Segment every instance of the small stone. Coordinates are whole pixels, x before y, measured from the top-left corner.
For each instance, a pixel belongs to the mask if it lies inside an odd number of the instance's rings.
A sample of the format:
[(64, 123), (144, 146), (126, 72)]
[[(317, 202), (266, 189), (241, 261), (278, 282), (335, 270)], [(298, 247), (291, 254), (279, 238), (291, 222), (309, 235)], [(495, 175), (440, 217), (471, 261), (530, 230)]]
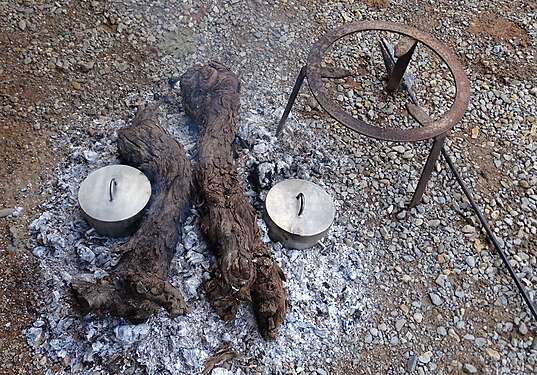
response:
[(431, 301), (434, 305), (438, 306), (442, 305), (443, 302), (441, 298), (438, 294), (434, 293), (429, 293), (429, 298), (430, 296)]
[(395, 327), (397, 331), (400, 331), (402, 328), (406, 323), (407, 322), (406, 319), (402, 318), (402, 319), (397, 320), (395, 324)]
[(412, 277), (408, 275), (403, 275), (402, 277), (402, 281), (405, 282), (410, 282), (412, 279)]
[(428, 226), (433, 228), (437, 227), (441, 224), (440, 220), (436, 219), (432, 220), (431, 219), (428, 223)]
[(464, 363), (463, 370), (464, 372), (469, 374), (473, 374), (477, 373), (477, 371), (476, 367), (470, 364), (466, 363), (465, 365)]
[(447, 276), (443, 274), (441, 274), (436, 278), (435, 283), (438, 285), (442, 287), (444, 287), (445, 283), (446, 279), (447, 281)]
[(414, 372), (416, 368), (418, 360), (417, 356), (413, 355), (411, 355), (408, 360), (406, 368), (407, 372), (410, 373)]
[(518, 328), (519, 333), (522, 335), (526, 335), (528, 334), (528, 330), (527, 325), (523, 322), (521, 322)]
[(18, 23), (18, 25), (19, 29), (24, 31), (26, 29), (27, 25), (26, 21), (24, 20), (20, 20)]
[(439, 326), (436, 331), (437, 331), (437, 333), (443, 336), (446, 336), (447, 335), (447, 331), (446, 331), (445, 327), (441, 326)]
[(17, 210), (14, 208), (3, 208), (5, 209), (0, 209), (0, 218), (3, 218), (12, 215)]
[(474, 341), (477, 346), (479, 347), (483, 347), (485, 346), (487, 342), (485, 338), (481, 337), (476, 337)]
[(475, 267), (476, 263), (476, 262), (474, 257), (470, 255), (471, 256), (466, 257), (466, 260), (465, 260), (468, 266), (472, 268)]
[(470, 234), (475, 232), (475, 227), (474, 227), (471, 225), (466, 225), (462, 228), (462, 232), (466, 234)]
[(488, 355), (495, 360), (498, 361), (501, 359), (499, 352), (492, 348), (486, 348), (485, 350)]
[(413, 316), (415, 321), (418, 323), (421, 323), (423, 320), (423, 315), (420, 313), (415, 313)]
[(80, 83), (76, 81), (73, 81), (72, 83), (72, 87), (76, 90), (81, 90), (82, 87)]
[(422, 363), (426, 364), (430, 362), (433, 354), (431, 353), (433, 352), (429, 351), (419, 356), (419, 362)]

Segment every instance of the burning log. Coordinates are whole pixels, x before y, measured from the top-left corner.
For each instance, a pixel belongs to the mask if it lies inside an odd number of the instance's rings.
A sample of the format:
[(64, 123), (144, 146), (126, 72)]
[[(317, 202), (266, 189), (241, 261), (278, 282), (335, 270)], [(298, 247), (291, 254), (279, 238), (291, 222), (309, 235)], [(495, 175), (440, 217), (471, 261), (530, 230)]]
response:
[(211, 279), (206, 285), (208, 299), (222, 319), (227, 321), (235, 319), (239, 300), (253, 300), (259, 327), (264, 337), (274, 339), (287, 310), (286, 292), (283, 288), (284, 274), (272, 257), (269, 250), (262, 242), (259, 228), (256, 223), (256, 214), (246, 198), (240, 185), (237, 169), (234, 163), (232, 145), (237, 129), (236, 119), (240, 105), (239, 91), (240, 85), (237, 77), (229, 69), (217, 62), (212, 62), (203, 67), (197, 66), (190, 69), (181, 77), (180, 83), (185, 111), (200, 124), (200, 134), (198, 142), (199, 156), (199, 171), (197, 178), (201, 193), (201, 226), (208, 243), (216, 252), (218, 260)]
[(118, 149), (120, 157), (129, 165), (139, 168), (152, 182), (153, 195), (149, 210), (138, 231), (124, 244), (117, 250), (123, 254), (115, 269), (97, 284), (74, 280), (71, 285), (83, 309), (87, 311), (96, 310), (106, 310), (115, 315), (129, 318), (133, 322), (145, 321), (163, 306), (173, 318), (190, 311), (180, 291), (166, 280), (167, 274), (180, 233), (181, 224), (185, 217), (191, 201), (192, 183), (192, 172), (189, 160), (179, 143), (159, 125), (156, 114), (159, 104), (139, 108), (131, 126), (124, 127), (118, 131)]

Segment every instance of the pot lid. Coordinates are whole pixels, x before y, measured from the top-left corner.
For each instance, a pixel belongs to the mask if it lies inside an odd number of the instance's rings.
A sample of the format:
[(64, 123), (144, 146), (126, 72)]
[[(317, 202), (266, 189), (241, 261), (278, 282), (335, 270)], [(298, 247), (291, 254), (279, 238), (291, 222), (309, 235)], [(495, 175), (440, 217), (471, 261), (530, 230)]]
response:
[(269, 217), (278, 227), (287, 232), (295, 235), (304, 236), (312, 236), (317, 235), (327, 230), (333, 222), (335, 214), (335, 208), (331, 198), (321, 187), (309, 181), (297, 179), (289, 179), (281, 182), (272, 187), (268, 193), (266, 198), (265, 205), (266, 213)]
[(151, 194), (151, 184), (145, 175), (139, 169), (125, 165), (111, 165), (99, 169), (89, 174), (85, 180), (81, 183), (78, 194), (78, 198), (79, 204), (85, 214), (96, 220), (107, 222), (116, 222), (129, 219), (140, 213), (149, 201)]

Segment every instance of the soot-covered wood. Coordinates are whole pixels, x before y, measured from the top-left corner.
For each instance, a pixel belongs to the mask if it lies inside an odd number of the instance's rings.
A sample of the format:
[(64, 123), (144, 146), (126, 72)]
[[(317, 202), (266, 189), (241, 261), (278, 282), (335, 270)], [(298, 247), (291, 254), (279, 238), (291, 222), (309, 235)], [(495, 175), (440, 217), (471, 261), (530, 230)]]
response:
[(162, 307), (166, 309), (171, 317), (182, 315), (190, 310), (186, 304), (180, 291), (167, 281), (167, 274), (174, 251), (181, 234), (180, 228), (190, 205), (193, 179), (190, 162), (181, 146), (159, 125), (156, 114), (158, 104), (139, 108), (138, 112), (131, 125), (121, 128), (118, 132), (118, 149), (120, 157), (128, 164), (137, 168), (144, 172), (151, 182), (153, 191), (149, 210), (143, 218), (141, 226), (130, 239), (117, 250), (123, 254), (116, 268), (106, 277), (96, 284), (75, 280), (72, 285), (82, 308), (87, 311), (94, 310), (105, 310), (115, 315), (126, 317), (136, 323), (147, 319)]
[(239, 300), (253, 300), (255, 310), (260, 330), (264, 337), (271, 339), (276, 337), (278, 328), (284, 318), (287, 308), (286, 293), (283, 287), (284, 274), (272, 257), (267, 247), (262, 243), (260, 231), (256, 222), (256, 214), (245, 196), (240, 184), (236, 167), (234, 163), (232, 145), (237, 129), (236, 120), (240, 105), (238, 77), (225, 67), (215, 61), (205, 66), (197, 66), (190, 69), (182, 76), (180, 81), (183, 105), (187, 113), (200, 124), (200, 133), (198, 141), (199, 157), (199, 170), (197, 174), (197, 182), (200, 188), (201, 200), (201, 227), (209, 244), (216, 252), (218, 260), (211, 279), (206, 285), (208, 299), (222, 318), (227, 321), (234, 319), (237, 311)]

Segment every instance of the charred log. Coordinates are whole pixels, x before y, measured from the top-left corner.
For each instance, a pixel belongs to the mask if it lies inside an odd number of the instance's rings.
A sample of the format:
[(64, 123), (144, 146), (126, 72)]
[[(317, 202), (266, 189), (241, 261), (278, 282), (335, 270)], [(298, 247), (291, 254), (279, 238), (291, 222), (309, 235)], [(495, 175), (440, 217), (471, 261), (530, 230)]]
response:
[(115, 315), (126, 317), (135, 323), (144, 321), (164, 307), (172, 318), (184, 314), (189, 310), (180, 291), (166, 280), (168, 271), (176, 245), (180, 238), (180, 229), (191, 202), (192, 184), (192, 172), (190, 163), (182, 147), (159, 125), (156, 114), (158, 104), (139, 108), (130, 126), (123, 127), (118, 132), (118, 149), (120, 157), (128, 164), (137, 168), (146, 174), (152, 184), (152, 197), (148, 211), (144, 217), (140, 228), (128, 241), (117, 249), (123, 254), (116, 268), (106, 277), (96, 284), (79, 281), (72, 282), (72, 287), (84, 311), (105, 310)]
[(212, 62), (203, 67), (197, 66), (190, 69), (182, 76), (180, 82), (185, 112), (200, 124), (200, 133), (198, 141), (199, 159), (199, 168), (197, 179), (201, 192), (201, 226), (208, 243), (216, 252), (218, 261), (211, 279), (206, 285), (208, 299), (220, 316), (227, 321), (234, 319), (237, 311), (239, 300), (253, 300), (261, 333), (267, 338), (274, 339), (287, 310), (286, 293), (283, 287), (284, 274), (271, 257), (268, 249), (262, 242), (259, 228), (256, 223), (256, 214), (246, 198), (240, 184), (236, 166), (234, 162), (232, 145), (237, 131), (236, 119), (239, 112), (240, 103), (238, 78), (226, 67), (216, 62)]

